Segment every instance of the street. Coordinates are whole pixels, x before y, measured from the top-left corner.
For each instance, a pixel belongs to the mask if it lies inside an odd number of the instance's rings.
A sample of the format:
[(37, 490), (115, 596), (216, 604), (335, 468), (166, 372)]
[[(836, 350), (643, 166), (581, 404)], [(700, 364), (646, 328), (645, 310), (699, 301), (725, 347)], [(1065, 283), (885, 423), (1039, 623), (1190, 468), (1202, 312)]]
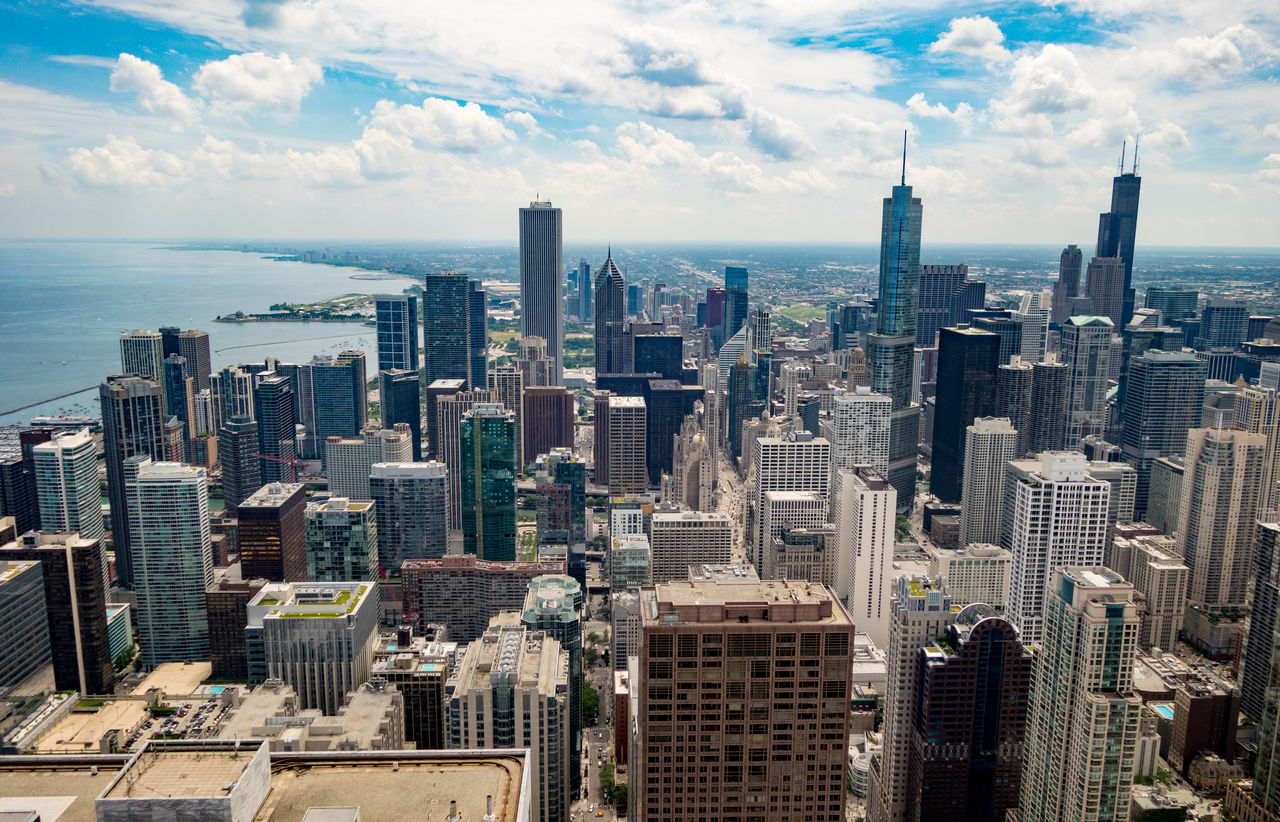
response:
[[(584, 678), (600, 695), (598, 723), (593, 726), (585, 726), (583, 730), (583, 761), (579, 764), (584, 770), (584, 783), (588, 789), (588, 799), (576, 799), (571, 806), (571, 820), (601, 819), (613, 820), (618, 818), (616, 812), (603, 797), (600, 787), (600, 773), (604, 765), (614, 764), (613, 737), (613, 676), (612, 659), (608, 664), (598, 658), (594, 665), (584, 665)], [(610, 645), (603, 638), (610, 635), (611, 628), (608, 620), (594, 619), (600, 608), (608, 604), (608, 596), (590, 596), (588, 603), (589, 617), (583, 624), (584, 648), (589, 646), (588, 636), (593, 632), (601, 638), (597, 648), (602, 650)]]

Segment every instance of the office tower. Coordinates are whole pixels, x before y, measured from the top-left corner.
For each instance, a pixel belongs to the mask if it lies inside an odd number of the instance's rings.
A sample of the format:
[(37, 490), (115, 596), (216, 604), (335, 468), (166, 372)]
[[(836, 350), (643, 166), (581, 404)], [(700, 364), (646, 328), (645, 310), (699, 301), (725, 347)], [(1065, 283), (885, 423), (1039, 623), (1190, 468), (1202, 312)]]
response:
[(746, 325), (748, 310), (748, 283), (749, 273), (746, 268), (734, 266), (725, 266), (724, 340), (730, 339)]
[(211, 676), (216, 679), (247, 680), (249, 676), (246, 643), (247, 605), (267, 582), (262, 579), (245, 580), (231, 577), (225, 570), (218, 574), (213, 585), (206, 592), (210, 642)]
[(514, 414), (496, 403), (476, 403), (472, 409), (464, 414), (460, 423), (461, 522), (465, 553), (473, 554), (482, 559), (512, 561), (516, 560), (516, 510), (514, 464), (515, 423)]
[(578, 319), (585, 324), (591, 322), (594, 316), (592, 311), (594, 298), (590, 265), (586, 258), (580, 258), (577, 270), (577, 277)]
[(1274, 510), (1278, 504), (1277, 482), (1280, 478), (1280, 394), (1274, 389), (1259, 387), (1250, 387), (1239, 390), (1236, 394), (1232, 426), (1243, 431), (1261, 434), (1266, 438), (1262, 485), (1263, 490), (1260, 505), (1261, 510)]
[(210, 388), (215, 429), (221, 427), (226, 421), (236, 417), (242, 417), (249, 420), (255, 419), (253, 389), (254, 376), (250, 371), (234, 366), (227, 366), (212, 374), (210, 380)]
[(647, 466), (646, 439), (646, 406), (644, 398), (612, 395), (607, 398), (607, 409), (604, 423), (607, 428), (607, 483), (610, 495), (622, 495), (646, 492), (649, 485)]
[(513, 469), (516, 475), (523, 473), (525, 464), (537, 455), (525, 455), (523, 446), (525, 423), (523, 404), (523, 374), (517, 367), (510, 365), (501, 365), (488, 374), (488, 387), (492, 401), (499, 403), (508, 411), (514, 413)]
[(35, 445), (32, 450), (41, 527), (44, 531), (56, 533), (77, 533), (85, 540), (100, 540), (105, 537), (95, 443), (88, 428), (55, 433), (51, 441)]
[[(997, 364), (1007, 364), (1022, 356), (1022, 340), (1026, 333), (1023, 319), (1010, 310), (983, 309), (967, 311), (967, 323), (974, 329), (990, 332), (999, 336), (997, 356)], [(1027, 359), (1033, 359), (1029, 352)]]
[[(919, 272), (919, 290), (915, 330), (917, 347), (926, 348), (937, 345), (937, 333), (941, 329), (964, 321), (962, 312), (966, 308), (982, 308), (982, 299), (980, 295), (976, 305), (969, 305), (970, 286), (983, 284), (968, 282), (968, 266), (964, 264), (945, 265), (921, 265)], [(978, 293), (982, 294), (986, 291), (984, 286)]]
[(1111, 484), (1088, 474), (1089, 464), (1082, 454), (1071, 452), (1046, 452), (1037, 459), (1013, 461), (1008, 464), (1001, 545), (1013, 554), (1008, 615), (1025, 643), (1040, 642), (1044, 634), (1044, 587), (1052, 569), (1066, 565), (1098, 565), (1103, 560), (1107, 537)]
[[(641, 620), (637, 666), (630, 682), (636, 733), (628, 759), (631, 767), (630, 818), (659, 822), (663, 820), (794, 819), (843, 820), (846, 786), (848, 711), (854, 624), (828, 587), (801, 581), (672, 582), (641, 589)], [(760, 733), (742, 750), (732, 735), (739, 724), (783, 716), (796, 709), (798, 698), (812, 714), (810, 723), (786, 723), (786, 734)], [(716, 685), (689, 692), (678, 684), (691, 672), (698, 682)], [(795, 680), (788, 663), (795, 662), (812, 673)], [(699, 755), (681, 755), (678, 749), (698, 744)], [(724, 672), (721, 681), (712, 680), (716, 669)]]
[(927, 544), (924, 549), (930, 560), (928, 575), (931, 579), (945, 579), (953, 603), (960, 605), (982, 603), (1004, 611), (1007, 606), (1012, 564), (1012, 553), (993, 544), (974, 543), (955, 550)]
[[(581, 610), (584, 600), (584, 591), (577, 581), (565, 575), (543, 575), (531, 580), (520, 618), (528, 633), (541, 632), (558, 643), (568, 658), (569, 728), (569, 762), (580, 762), (582, 747), (582, 723), (581, 706), (583, 686), (583, 659)], [(571, 796), (577, 796), (581, 786), (581, 769), (568, 768)]]
[(1063, 324), (1069, 315), (1069, 300), (1079, 295), (1079, 287), (1082, 262), (1082, 252), (1078, 246), (1072, 244), (1063, 249), (1060, 259), (1059, 275), (1053, 290), (1051, 319), (1054, 324)]
[(427, 422), (427, 446), (424, 453), (428, 459), (443, 460), (443, 451), (440, 445), (445, 434), (439, 428), (439, 403), (442, 398), (450, 397), (466, 392), (466, 379), (452, 379), (450, 380), (436, 380), (427, 386), (424, 398), (423, 413)]
[(15, 701), (27, 698), (43, 698), (52, 693), (56, 687), (41, 561), (32, 560), (8, 561), (0, 553), (0, 692)]
[(880, 256), (878, 324), (876, 332), (868, 335), (867, 344), (872, 390), (892, 398), (892, 406), (889, 481), (895, 486), (901, 506), (909, 506), (914, 502), (920, 415), (919, 406), (912, 403), (912, 379), (914, 368), (915, 327), (920, 268), (919, 259), (922, 213), (921, 200), (912, 197), (912, 187), (905, 185), (905, 171), (901, 185), (893, 187), (892, 196), (884, 199)]
[(869, 819), (878, 822), (898, 822), (907, 818), (910, 763), (915, 716), (914, 708), (920, 675), (919, 650), (928, 645), (954, 621), (959, 609), (954, 607), (942, 579), (901, 576), (895, 580), (894, 598), (891, 604), (891, 623), (887, 657), (887, 683), (883, 728), (883, 753), (872, 762), (867, 806)]
[(1202, 311), (1198, 337), (1194, 348), (1205, 351), (1222, 348), (1234, 350), (1246, 341), (1249, 318), (1249, 307), (1247, 303), (1240, 303), (1229, 300), (1209, 300)]
[(1027, 822), (1069, 822), (1105, 819), (1127, 820), (1133, 779), (1142, 700), (1131, 688), (1139, 619), (1132, 586), (1106, 567), (1057, 567), (1048, 579), (1043, 638), (1033, 666), (1021, 788), (1019, 818)]
[(303, 452), (310, 458), (324, 458), (325, 444), (329, 437), (353, 437), (359, 434), (367, 420), (363, 354), (358, 357), (344, 351), (336, 358), (318, 354), (303, 370), (303, 388), (299, 394), (300, 420), (307, 428), (308, 450)]
[(6, 438), (0, 442), (0, 517), (13, 517), (15, 530), (19, 533), (40, 528), (40, 512), (33, 450), (35, 445), (52, 440), (52, 431), (47, 429), (19, 428), (16, 439)]
[(227, 510), (233, 513), (240, 502), (247, 498), (263, 485), (257, 452), (260, 446), (258, 424), (250, 419), (242, 417), (232, 417), (218, 430), (219, 456), (222, 467), (223, 493)]
[(1146, 651), (1175, 648), (1183, 625), (1191, 571), (1178, 553), (1176, 542), (1168, 536), (1146, 534), (1129, 538), (1116, 537), (1109, 553), (1115, 564), (1113, 568), (1134, 586), (1140, 621), (1138, 647)]
[[(1240, 685), (1241, 711), (1260, 725), (1267, 716), (1268, 693), (1274, 680), (1273, 661), (1280, 658), (1275, 655), (1275, 624), (1280, 615), (1280, 522), (1258, 522), (1256, 529), (1256, 539), (1253, 556), (1253, 571), (1250, 582), (1250, 614), (1242, 644)], [(1268, 746), (1275, 746), (1275, 719), (1273, 714), (1269, 731), (1272, 737), (1266, 740)], [(1272, 703), (1272, 714), (1277, 709)]]
[(491, 617), (503, 611), (519, 611), (527, 595), (529, 583), (535, 577), (548, 574), (562, 574), (566, 571), (565, 561), (511, 562), (484, 561), (470, 555), (449, 555), (438, 559), (407, 560), (401, 565), (405, 613), (416, 613), (419, 624), (444, 624), (448, 626), (448, 635), (461, 644), (481, 636)]
[(437, 429), (440, 440), (436, 460), (444, 462), (448, 471), (450, 517), (449, 521), (451, 529), (460, 529), (462, 524), (462, 460), (460, 434), (462, 418), (476, 403), (489, 402), (489, 391), (466, 391), (438, 397), (436, 403)]
[(159, 383), (141, 377), (125, 376), (109, 376), (99, 389), (103, 429), (103, 447), (112, 519), (112, 539), (118, 581), (126, 588), (133, 588), (133, 570), (130, 525), (125, 490), (124, 463), (130, 456), (143, 455), (159, 458), (165, 454), (165, 427), (163, 394)]
[(1019, 361), (999, 366), (996, 373), (996, 386), (993, 416), (1008, 418), (1018, 435), (1016, 453), (1019, 458), (1026, 454), (1030, 445), (1032, 422), (1032, 399), (1035, 368), (1033, 364), (1025, 361)]
[(519, 209), (519, 228), (521, 337), (537, 336), (547, 340), (547, 353), (553, 360), (553, 384), (562, 384), (563, 296), (562, 229), (562, 212), (548, 201), (530, 203), (529, 207)]
[(519, 353), (515, 363), (522, 373), (525, 387), (542, 386), (549, 386), (557, 384), (552, 375), (554, 362), (547, 354), (547, 344), (545, 339), (536, 336), (518, 339)]
[(837, 593), (843, 593), (850, 614), (861, 631), (870, 635), (878, 647), (886, 647), (889, 637), (890, 605), (889, 582), (893, 575), (893, 555), (895, 532), (896, 491), (879, 472), (863, 467), (832, 471), (833, 483), (831, 491), (831, 518), (835, 524)]
[(332, 716), (343, 706), (347, 693), (357, 689), (368, 680), (372, 664), (379, 614), (379, 586), (370, 582), (332, 582), (271, 583), (263, 587), (247, 606), (246, 642), (251, 666), (256, 655), (262, 656), (266, 678), (279, 679), (297, 692), (299, 707), (304, 710), (315, 709)]
[(38, 562), (42, 568), (45, 609), (48, 620), (48, 632), (56, 687), (60, 690), (77, 691), (84, 695), (113, 693), (115, 683), (106, 616), (107, 603), (102, 571), (104, 565), (100, 540), (69, 533), (29, 532), (6, 546), (0, 539), (0, 564), (28, 561)]
[(342, 497), (330, 497), (327, 501), (307, 503), (305, 513), (306, 577), (312, 581), (337, 582), (360, 580), (376, 581), (380, 577), (378, 535), (373, 502), (352, 501)]
[(872, 392), (868, 386), (858, 386), (845, 393), (837, 393), (832, 399), (831, 470), (850, 470), (857, 466), (868, 466), (882, 474), (888, 472), (892, 402), (889, 397)]
[(1050, 311), (1049, 307), (1050, 298), (1048, 289), (1028, 292), (1021, 297), (1019, 310), (1013, 312), (1013, 319), (1021, 324), (1022, 332), (1020, 351), (1020, 357), (1031, 362), (1039, 362), (1044, 360), (1047, 352), (1047, 339)]
[(714, 486), (716, 467), (705, 431), (706, 426), (705, 415), (700, 419), (698, 413), (685, 416), (679, 433), (674, 437), (671, 475), (667, 477), (662, 492), (662, 500), (694, 510), (710, 510), (713, 504), (712, 494)]
[(650, 544), (652, 559), (652, 578), (655, 583), (685, 579), (690, 565), (729, 563), (732, 559), (734, 524), (726, 514), (684, 511), (667, 513), (653, 513), (650, 525)]
[(326, 464), (328, 476), (328, 489), (331, 495), (366, 501), (371, 499), (369, 480), (372, 467), (375, 463), (396, 462), (408, 462), (412, 461), (411, 433), (404, 424), (400, 424), (400, 430), (365, 429), (358, 438), (347, 439), (330, 436), (325, 445)]
[(704, 389), (695, 385), (684, 385), (673, 379), (651, 379), (645, 383), (645, 457), (648, 483), (650, 487), (660, 487), (663, 475), (671, 473), (674, 467), (674, 442), (686, 417), (695, 411), (697, 405), (705, 396)]
[(241, 574), (244, 579), (265, 579), (276, 583), (309, 580), (306, 541), (305, 513), (307, 506), (306, 486), (300, 483), (294, 484), (268, 483), (241, 502), (236, 510)]
[(164, 359), (162, 335), (157, 332), (146, 330), (134, 330), (120, 334), (120, 348), (123, 373), (159, 381), (163, 376), (163, 365)]
[(1034, 363), (1032, 369), (1031, 406), (1027, 451), (1030, 454), (1067, 449), (1067, 402), (1070, 367), (1066, 364), (1059, 362)]
[(728, 378), (727, 417), (728, 430), (727, 441), (731, 460), (742, 456), (742, 423), (747, 419), (753, 397), (753, 386), (749, 367), (744, 353), (729, 370)]
[(1074, 447), (1084, 437), (1092, 435), (1106, 436), (1106, 395), (1109, 376), (1113, 323), (1105, 316), (1070, 317), (1063, 325), (1061, 335), (1061, 359), (1067, 366), (1067, 446)]
[(1183, 478), (1186, 465), (1181, 457), (1165, 457), (1153, 460), (1150, 466), (1147, 507), (1143, 520), (1164, 534), (1176, 536)]
[[(762, 531), (765, 549), (763, 566), (757, 576), (767, 579), (779, 578), (769, 556), (769, 549), (784, 530), (820, 528), (827, 524), (827, 500), (821, 495), (812, 491), (768, 491), (763, 496), (763, 506), (760, 514), (763, 526)], [(815, 582), (826, 581), (821, 579), (810, 579)]]
[(1211, 609), (1233, 610), (1246, 608), (1249, 580), (1254, 567), (1252, 561), (1257, 517), (1264, 497), (1263, 484), (1266, 436), (1232, 429), (1195, 428), (1188, 431), (1177, 540), (1177, 553), (1184, 558), (1192, 573), (1188, 599), (1191, 604)]
[(565, 822), (570, 815), (572, 772), (578, 770), (578, 761), (571, 758), (568, 657), (555, 638), (542, 631), (527, 631), (518, 614), (506, 613), (494, 617), (482, 636), (469, 644), (445, 688), (444, 709), (447, 747), (451, 749), (528, 748), (528, 777), (534, 786), (531, 792), (534, 817), (545, 822)]
[(557, 386), (525, 386), (521, 400), (524, 407), (523, 448), (524, 459), (530, 461), (557, 448), (574, 446), (574, 425), (576, 406), (574, 394), (568, 389)]
[(208, 659), (209, 637), (205, 593), (214, 580), (206, 470), (169, 462), (153, 462), (149, 456), (138, 455), (128, 458), (122, 467), (133, 557), (141, 667), (149, 671), (161, 663)]
[(177, 353), (187, 361), (187, 375), (195, 380), (195, 391), (199, 392), (209, 388), (211, 369), (210, 340), (207, 332), (192, 329), (180, 331), (177, 336), (177, 350), (173, 353), (166, 350), (165, 354)]
[[(627, 535), (610, 537), (608, 556), (609, 587), (611, 594), (619, 594), (652, 584), (652, 555), (649, 539), (643, 535)], [(615, 669), (619, 668), (615, 660)]]
[(374, 663), (371, 677), (383, 679), (404, 697), (404, 734), (406, 747), (427, 751), (445, 749), (444, 697), (446, 684), (453, 672), (459, 648), (458, 643), (436, 641), (410, 635), (408, 644), (403, 642), (406, 631), (402, 628), (393, 654)]
[(398, 571), (404, 561), (410, 559), (429, 559), (444, 556), (448, 545), (449, 519), (447, 468), (441, 463), (433, 461), (425, 463), (392, 462), (376, 463), (371, 467), (369, 482), (377, 522), (379, 565), (389, 574)]
[(780, 368), (780, 392), (783, 396), (784, 412), (788, 417), (794, 418), (797, 413), (797, 406), (802, 384), (812, 378), (812, 369), (807, 363), (794, 359), (783, 362)]
[(829, 441), (806, 432), (793, 432), (784, 437), (763, 437), (756, 439), (752, 465), (755, 484), (754, 499), (749, 499), (749, 522), (754, 525), (749, 533), (748, 558), (758, 571), (763, 568), (763, 554), (764, 542), (762, 513), (764, 508), (764, 494), (770, 491), (815, 491), (825, 498), (828, 492), (830, 477), (831, 447)]
[(625, 370), (624, 359), (624, 342), (626, 310), (624, 281), (622, 274), (612, 260), (611, 251), (595, 276), (594, 341), (594, 362), (596, 374), (619, 373)]
[(975, 418), (988, 416), (993, 409), (996, 392), (996, 375), (1000, 337), (992, 333), (968, 327), (942, 329), (939, 333), (937, 404), (933, 433), (932, 468), (930, 490), (944, 502), (960, 501), (966, 429)]
[(407, 424), (410, 432), (410, 444), (412, 460), (416, 462), (422, 461), (422, 412), (420, 398), (420, 383), (418, 371), (390, 370), (378, 372), (379, 396), (381, 406), (381, 418), (383, 427), (393, 429), (398, 424)]
[(1007, 462), (1020, 458), (1017, 448), (1019, 436), (1007, 418), (982, 417), (977, 419), (967, 427), (961, 482), (960, 545), (966, 546), (976, 543), (998, 543), (1001, 535), (1001, 520), (1004, 504)]
[(254, 389), (254, 400), (257, 424), (259, 463), (262, 482), (296, 482), (297, 470), (294, 464), (297, 457), (295, 399), (291, 378), (273, 373), (269, 375), (260, 375)]
[(1179, 320), (1196, 318), (1198, 314), (1197, 308), (1199, 292), (1192, 289), (1150, 286), (1147, 291), (1144, 303), (1146, 308), (1160, 310), (1163, 324), (1170, 325)]
[(1131, 360), (1124, 408), (1122, 414), (1124, 422), (1121, 443), (1123, 459), (1138, 472), (1138, 483), (1135, 498), (1135, 518), (1142, 519), (1146, 514), (1151, 464), (1160, 457), (1180, 456), (1184, 453), (1189, 429), (1199, 426), (1206, 371), (1205, 364), (1190, 354), (1153, 350)]
[(537, 482), (537, 530), (539, 545), (547, 543), (573, 545), (586, 544), (586, 463), (575, 456), (570, 448), (557, 448), (539, 458)]
[(471, 354), (470, 331), (470, 280), (463, 274), (450, 269), (425, 275), (423, 295), (423, 330), (425, 381), (427, 385), (442, 379), (461, 379), (470, 381), (471, 375), (470, 358)]
[(1117, 325), (1121, 327), (1127, 324), (1133, 312), (1134, 294), (1131, 284), (1136, 233), (1136, 226), (1141, 180), (1137, 173), (1137, 150), (1135, 145), (1133, 170), (1127, 173), (1123, 171), (1123, 154), (1119, 175), (1114, 178), (1110, 211), (1100, 214), (1098, 236), (1095, 256), (1101, 258), (1120, 258), (1124, 261), (1123, 296), (1124, 309)]
[[(1127, 310), (1132, 315), (1133, 307), (1131, 293), (1127, 292), (1125, 282), (1126, 273), (1124, 260), (1117, 257), (1095, 257), (1088, 263), (1087, 274), (1087, 296), (1091, 299), (1092, 310), (1096, 316), (1109, 318), (1116, 328), (1123, 328), (1128, 320), (1123, 313)], [(1126, 304), (1126, 293), (1129, 293), (1130, 299)]]
[(166, 401), (165, 418), (176, 417), (183, 425), (184, 435), (188, 440), (193, 436), (192, 427), (194, 416), (194, 379), (187, 375), (186, 360), (178, 354), (167, 355), (162, 365), (163, 373), (162, 383)]
[(487, 304), (487, 294), (480, 281), (471, 280), (468, 295), (468, 305), (469, 377), (470, 385), (477, 390), (487, 384), (488, 357), (487, 330), (488, 309)]
[(964, 608), (942, 634), (919, 651), (919, 690), (914, 698), (907, 784), (907, 818), (913, 822), (942, 819), (966, 820), (972, 822), (1005, 818), (1006, 813), (1017, 808), (1032, 664), (1032, 652), (1020, 643), (1016, 629), (987, 604), (977, 603)]
[(407, 370), (417, 374), (419, 367), (418, 326), (418, 311), (417, 296), (413, 294), (377, 295), (374, 299), (378, 362), (378, 371)]

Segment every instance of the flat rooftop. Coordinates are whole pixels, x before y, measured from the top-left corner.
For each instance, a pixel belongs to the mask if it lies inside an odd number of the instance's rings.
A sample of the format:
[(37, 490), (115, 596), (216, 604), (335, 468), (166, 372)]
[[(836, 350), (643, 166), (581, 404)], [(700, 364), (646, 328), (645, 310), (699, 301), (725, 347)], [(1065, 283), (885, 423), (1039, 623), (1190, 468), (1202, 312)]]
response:
[(734, 623), (757, 621), (842, 625), (853, 626), (851, 618), (826, 585), (800, 580), (757, 580), (744, 579), (731, 581), (672, 581), (641, 590), (641, 610), (644, 624), (665, 624), (671, 621), (689, 623)]
[(150, 689), (156, 689), (168, 695), (188, 695), (196, 692), (202, 682), (212, 676), (212, 664), (208, 661), (186, 663), (172, 662), (159, 665), (134, 689), (133, 694), (138, 696), (145, 695)]
[(98, 710), (91, 712), (71, 712), (40, 738), (34, 747), (37, 753), (77, 753), (96, 752), (103, 736), (109, 731), (117, 729), (131, 731), (147, 718), (147, 701), (142, 699), (123, 699), (103, 704)]
[(225, 786), (238, 781), (256, 751), (256, 746), (247, 746), (237, 754), (222, 750), (166, 750), (159, 755), (143, 754), (129, 771), (129, 776), (117, 781), (103, 797), (113, 799), (159, 797), (220, 797), (226, 795)]

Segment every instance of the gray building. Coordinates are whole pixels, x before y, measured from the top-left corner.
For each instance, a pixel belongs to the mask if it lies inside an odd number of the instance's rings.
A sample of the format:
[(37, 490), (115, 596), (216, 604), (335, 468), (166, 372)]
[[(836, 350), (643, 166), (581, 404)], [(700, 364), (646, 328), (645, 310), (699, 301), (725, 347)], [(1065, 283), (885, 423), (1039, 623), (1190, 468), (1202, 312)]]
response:
[(425, 275), (423, 297), (423, 340), (425, 356), (425, 372), (424, 381), (428, 385), (439, 379), (461, 379), (471, 381), (470, 354), (470, 282), (466, 275), (452, 270), (444, 270)]
[(412, 294), (380, 295), (375, 297), (375, 316), (379, 371), (398, 369), (411, 371), (416, 374), (419, 368), (417, 296)]
[(1200, 425), (1206, 370), (1206, 365), (1191, 354), (1153, 350), (1131, 360), (1125, 403), (1121, 413), (1124, 421), (1121, 445), (1123, 459), (1138, 472), (1138, 483), (1135, 498), (1135, 518), (1143, 519), (1147, 508), (1152, 462), (1161, 457), (1180, 456), (1184, 453), (1188, 430)]
[(548, 354), (554, 361), (552, 372), (553, 384), (560, 384), (563, 364), (563, 303), (562, 212), (548, 201), (530, 203), (529, 207), (519, 209), (519, 231), (521, 322), (521, 337), (537, 336), (546, 340)]
[[(569, 702), (569, 749), (571, 762), (578, 762), (581, 756), (582, 726), (581, 705), (584, 679), (581, 611), (584, 601), (584, 591), (577, 581), (565, 575), (545, 575), (531, 580), (520, 620), (529, 632), (540, 631), (555, 639), (568, 656)], [(576, 796), (581, 787), (581, 770), (572, 767), (569, 774), (571, 796)]]
[(159, 382), (135, 376), (109, 376), (99, 388), (102, 415), (104, 455), (112, 517), (112, 538), (116, 561), (117, 578), (125, 588), (133, 588), (133, 569), (129, 520), (126, 507), (124, 461), (135, 455), (150, 456), (158, 460), (165, 458), (164, 396)]
[(369, 482), (370, 492), (377, 518), (379, 563), (386, 571), (398, 570), (405, 560), (438, 558), (444, 556), (448, 545), (449, 519), (447, 468), (441, 463), (433, 461), (424, 463), (377, 463), (372, 466)]

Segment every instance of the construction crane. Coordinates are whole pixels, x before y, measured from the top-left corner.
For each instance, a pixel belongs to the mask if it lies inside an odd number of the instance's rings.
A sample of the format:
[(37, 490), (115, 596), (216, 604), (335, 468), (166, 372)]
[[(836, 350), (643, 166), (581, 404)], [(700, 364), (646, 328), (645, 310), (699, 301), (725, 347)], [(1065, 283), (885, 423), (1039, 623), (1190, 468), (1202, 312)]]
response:
[(300, 472), (298, 469), (306, 467), (306, 462), (292, 457), (287, 458), (279, 457), (258, 453), (251, 453), (249, 456), (285, 464), (292, 466), (294, 469), (292, 480), (296, 481), (297, 477)]

